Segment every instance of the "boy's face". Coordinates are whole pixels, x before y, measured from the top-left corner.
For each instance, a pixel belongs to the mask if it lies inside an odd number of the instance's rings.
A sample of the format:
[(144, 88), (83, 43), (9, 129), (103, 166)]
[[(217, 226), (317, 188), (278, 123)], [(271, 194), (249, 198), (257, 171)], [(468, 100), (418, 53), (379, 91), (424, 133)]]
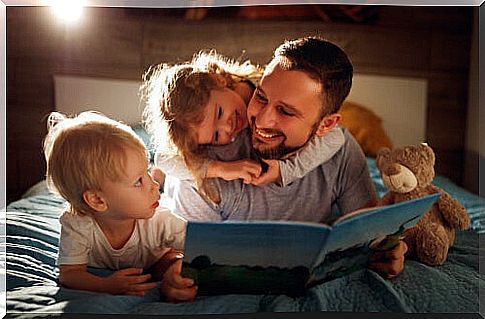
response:
[(147, 158), (133, 149), (128, 148), (125, 152), (126, 158), (125, 174), (120, 180), (115, 182), (107, 180), (102, 185), (102, 192), (103, 197), (107, 203), (108, 212), (112, 218), (120, 220), (125, 219), (146, 219), (152, 217), (158, 205), (158, 200), (160, 199), (159, 188), (159, 184), (152, 179), (148, 172), (148, 165)]
[(252, 133), (252, 144), (254, 148), (264, 158), (273, 158), (277, 159), (298, 149), (304, 145), (314, 133), (319, 124), (320, 109), (322, 104), (321, 95), (321, 85), (302, 71), (286, 71), (277, 65), (265, 73), (248, 106), (247, 114)]
[(229, 143), (247, 126), (246, 105), (240, 95), (231, 89), (225, 88), (212, 90), (210, 96), (209, 100), (204, 109), (205, 116), (203, 121), (197, 129), (198, 144), (205, 144), (224, 145)]

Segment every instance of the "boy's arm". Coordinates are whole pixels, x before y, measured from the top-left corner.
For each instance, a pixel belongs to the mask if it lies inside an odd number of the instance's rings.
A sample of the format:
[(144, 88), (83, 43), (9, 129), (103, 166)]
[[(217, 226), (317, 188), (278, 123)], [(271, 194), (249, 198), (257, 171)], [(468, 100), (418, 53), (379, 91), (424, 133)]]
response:
[(278, 161), (281, 178), (281, 186), (286, 186), (297, 179), (301, 178), (311, 171), (325, 162), (332, 158), (335, 153), (341, 148), (345, 141), (345, 137), (340, 128), (336, 127), (323, 136), (314, 136), (303, 149), (287, 159)]
[(60, 265), (60, 271), (59, 280), (62, 285), (68, 288), (73, 289), (83, 290), (113, 294), (121, 294), (143, 296), (146, 290), (157, 287), (155, 282), (147, 282), (151, 277), (150, 273), (142, 275), (143, 269), (139, 268), (129, 268), (120, 270), (107, 277), (99, 277), (88, 272), (86, 264), (82, 265)]

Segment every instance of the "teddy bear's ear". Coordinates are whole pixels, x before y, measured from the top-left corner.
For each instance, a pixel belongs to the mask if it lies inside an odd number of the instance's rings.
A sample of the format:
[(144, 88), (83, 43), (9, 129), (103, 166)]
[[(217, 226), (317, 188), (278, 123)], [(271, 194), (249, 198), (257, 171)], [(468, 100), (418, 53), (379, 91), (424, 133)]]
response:
[(381, 148), (380, 148), (377, 154), (376, 160), (376, 164), (379, 169), (381, 169), (385, 162), (388, 162), (391, 154), (391, 150), (389, 148), (385, 147)]
[(422, 143), (419, 145), (420, 151), (421, 153), (425, 155), (428, 161), (434, 165), (435, 159), (435, 155), (433, 149), (426, 143)]

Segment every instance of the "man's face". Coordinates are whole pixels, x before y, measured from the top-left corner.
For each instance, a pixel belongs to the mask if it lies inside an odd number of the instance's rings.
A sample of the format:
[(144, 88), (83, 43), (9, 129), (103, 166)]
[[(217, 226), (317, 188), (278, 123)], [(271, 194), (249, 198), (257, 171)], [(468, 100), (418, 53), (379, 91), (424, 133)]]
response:
[(270, 158), (277, 159), (298, 149), (304, 145), (314, 133), (320, 119), (320, 111), (322, 103), (321, 96), (321, 85), (302, 71), (285, 71), (277, 65), (264, 75), (248, 106), (247, 114), (252, 133), (252, 146), (264, 158)]

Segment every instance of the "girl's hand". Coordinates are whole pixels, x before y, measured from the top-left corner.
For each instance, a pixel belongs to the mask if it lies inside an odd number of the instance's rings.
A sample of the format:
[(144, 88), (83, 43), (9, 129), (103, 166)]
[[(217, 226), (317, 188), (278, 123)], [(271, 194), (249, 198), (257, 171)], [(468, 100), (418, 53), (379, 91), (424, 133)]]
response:
[(279, 161), (277, 160), (268, 160), (260, 159), (263, 161), (267, 164), (268, 164), (268, 168), (266, 172), (255, 178), (251, 181), (251, 184), (258, 186), (266, 185), (266, 184), (279, 182), (281, 181), (281, 177), (279, 165)]
[(115, 272), (111, 275), (107, 277), (107, 286), (109, 293), (114, 294), (120, 294), (140, 296), (144, 296), (146, 290), (152, 289), (156, 287), (158, 283), (152, 282), (146, 282), (151, 278), (151, 274), (146, 274), (142, 275), (143, 269), (141, 268), (127, 268)]
[(167, 301), (174, 302), (188, 301), (192, 301), (195, 297), (197, 293), (197, 286), (194, 285), (194, 281), (189, 278), (185, 278), (181, 276), (182, 264), (182, 259), (179, 259), (168, 268), (163, 275), (161, 283), (161, 292)]
[(213, 161), (209, 162), (207, 169), (207, 177), (215, 177), (230, 181), (230, 180), (243, 179), (245, 184), (249, 184), (256, 178), (261, 174), (261, 165), (257, 162), (252, 160), (246, 159), (241, 160), (227, 162), (219, 161)]

